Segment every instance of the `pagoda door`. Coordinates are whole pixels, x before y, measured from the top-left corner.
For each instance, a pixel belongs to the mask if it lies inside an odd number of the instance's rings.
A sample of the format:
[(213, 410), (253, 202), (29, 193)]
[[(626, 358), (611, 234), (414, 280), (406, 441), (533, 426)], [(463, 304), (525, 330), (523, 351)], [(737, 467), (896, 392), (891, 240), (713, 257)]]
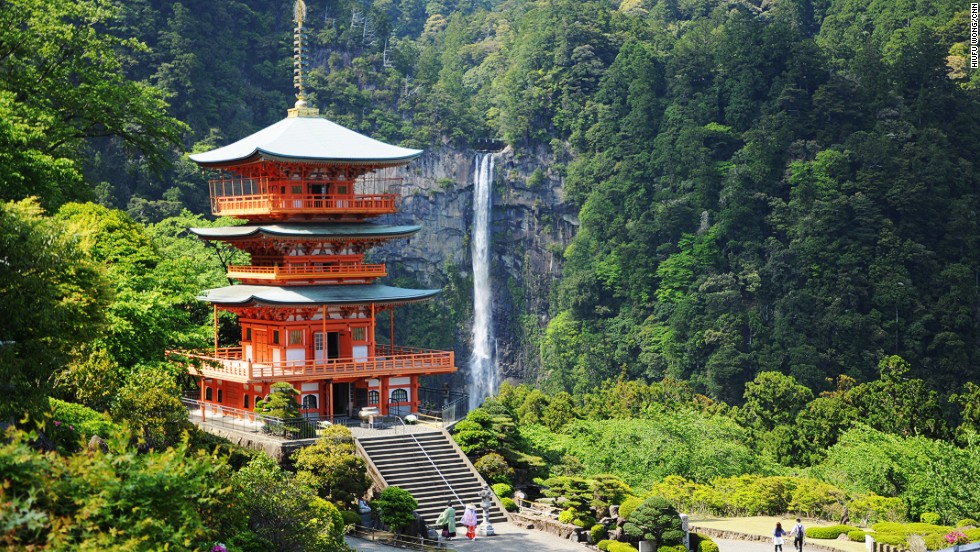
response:
[[(327, 332), (325, 343), (323, 338), (324, 336), (323, 332), (314, 332), (314, 346), (315, 362), (322, 363), (325, 359), (335, 359), (339, 358), (339, 332)], [(326, 352), (326, 357), (323, 356)]]
[(254, 347), (252, 361), (259, 363), (264, 363), (269, 361), (269, 351), (267, 338), (268, 332), (265, 330), (256, 329), (254, 332), (254, 339), (253, 343)]

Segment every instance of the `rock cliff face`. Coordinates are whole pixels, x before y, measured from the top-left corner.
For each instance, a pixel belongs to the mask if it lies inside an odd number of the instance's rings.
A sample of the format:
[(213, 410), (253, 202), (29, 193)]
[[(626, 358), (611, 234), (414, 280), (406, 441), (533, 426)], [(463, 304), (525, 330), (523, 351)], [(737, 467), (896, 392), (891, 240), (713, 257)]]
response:
[[(538, 369), (537, 338), (547, 323), (551, 288), (561, 275), (561, 255), (577, 228), (577, 210), (564, 201), (562, 179), (547, 152), (515, 151), (509, 148), (495, 154), (491, 224), (491, 275), (493, 294), (493, 314), (497, 361), (503, 378), (534, 379)], [(388, 258), (392, 276), (406, 275), (434, 287), (447, 283), (446, 269), (456, 271), (469, 287), (465, 309), (472, 313), (472, 269), (470, 243), (473, 214), (474, 168), (477, 152), (442, 149), (429, 151), (402, 171), (403, 183), (394, 191), (401, 196), (400, 213), (385, 222), (400, 224), (419, 224), (423, 228), (412, 240), (393, 243), (378, 250), (377, 255)], [(463, 328), (446, 328), (460, 336), (456, 346), (457, 364), (463, 372), (471, 351), (470, 319)]]

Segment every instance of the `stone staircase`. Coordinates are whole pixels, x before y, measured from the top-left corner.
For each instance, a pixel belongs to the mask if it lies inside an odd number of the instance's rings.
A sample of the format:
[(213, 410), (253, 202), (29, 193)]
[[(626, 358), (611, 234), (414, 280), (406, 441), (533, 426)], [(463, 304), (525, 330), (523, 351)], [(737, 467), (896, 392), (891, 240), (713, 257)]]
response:
[[(434, 428), (432, 431), (371, 437), (357, 437), (358, 448), (367, 462), (373, 478), (384, 487), (397, 486), (407, 491), (415, 498), (419, 505), (417, 510), (424, 521), (431, 526), (446, 507), (447, 501), (451, 501), (457, 513), (457, 524), (463, 512), (463, 506), (472, 503), (479, 508), (481, 500), (480, 494), (485, 482), (466, 457), (451, 440), (449, 433)], [(489, 513), (491, 523), (499, 523), (508, 520), (498, 500), (494, 497)], [(482, 513), (478, 510), (479, 518), (482, 522)]]

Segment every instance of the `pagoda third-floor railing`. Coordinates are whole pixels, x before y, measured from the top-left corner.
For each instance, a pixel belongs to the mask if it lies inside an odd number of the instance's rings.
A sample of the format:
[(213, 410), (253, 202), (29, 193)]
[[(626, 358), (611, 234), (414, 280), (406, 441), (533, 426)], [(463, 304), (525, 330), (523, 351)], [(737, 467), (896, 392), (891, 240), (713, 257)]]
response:
[(368, 190), (385, 190), (401, 182), (400, 178), (363, 177), (355, 181), (299, 180), (286, 179), (226, 177), (210, 180), (211, 205), (213, 214), (224, 216), (240, 216), (259, 215), (276, 216), (299, 215), (337, 215), (350, 214), (364, 216), (374, 216), (396, 212), (396, 195), (385, 193), (364, 193)]
[(245, 359), (241, 347), (222, 348), (193, 351), (177, 351), (172, 354), (188, 358), (192, 362), (188, 369), (190, 374), (227, 381), (245, 382), (266, 381), (303, 381), (357, 377), (370, 377), (451, 373), (456, 370), (453, 351), (440, 351), (395, 347), (393, 353), (391, 348), (378, 346), (373, 357), (306, 360), (291, 360), (262, 362)]
[(329, 265), (306, 264), (279, 266), (228, 266), (227, 277), (243, 280), (257, 280), (265, 282), (285, 282), (298, 280), (302, 281), (330, 279), (370, 279), (384, 277), (387, 273), (385, 264), (345, 263)]

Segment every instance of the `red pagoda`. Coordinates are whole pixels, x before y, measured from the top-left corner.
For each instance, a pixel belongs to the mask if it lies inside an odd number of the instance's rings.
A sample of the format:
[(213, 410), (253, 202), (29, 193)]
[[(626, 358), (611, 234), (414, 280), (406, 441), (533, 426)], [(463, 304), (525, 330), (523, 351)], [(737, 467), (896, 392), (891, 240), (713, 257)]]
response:
[[(210, 192), (212, 214), (247, 219), (245, 226), (190, 229), (203, 240), (223, 242), (249, 253), (251, 265), (227, 267), (228, 277), (241, 283), (203, 292), (199, 299), (213, 304), (215, 311), (215, 347), (187, 355), (203, 361), (188, 370), (200, 378), (201, 402), (250, 411), (276, 382), (287, 382), (299, 392), (302, 410), (305, 416), (327, 419), (355, 415), (362, 407), (377, 407), (381, 415), (400, 415), (419, 410), (419, 376), (455, 372), (453, 352), (393, 346), (394, 310), (397, 306), (432, 298), (439, 290), (400, 289), (376, 282), (388, 274), (384, 264), (364, 262), (365, 253), (377, 244), (414, 235), (420, 226), (378, 224), (372, 219), (396, 212), (396, 195), (386, 191), (395, 180), (393, 172), (423, 152), (382, 143), (327, 120), (305, 102), (303, 85), (305, 41), (299, 1), (296, 12), (296, 81), (298, 102), (285, 119), (232, 144), (190, 157), (204, 169), (211, 171)], [(236, 314), (242, 339), (233, 347), (218, 347), (217, 316), (219, 309)], [(376, 339), (376, 320), (386, 312), (391, 319), (392, 333), (387, 345)]]

